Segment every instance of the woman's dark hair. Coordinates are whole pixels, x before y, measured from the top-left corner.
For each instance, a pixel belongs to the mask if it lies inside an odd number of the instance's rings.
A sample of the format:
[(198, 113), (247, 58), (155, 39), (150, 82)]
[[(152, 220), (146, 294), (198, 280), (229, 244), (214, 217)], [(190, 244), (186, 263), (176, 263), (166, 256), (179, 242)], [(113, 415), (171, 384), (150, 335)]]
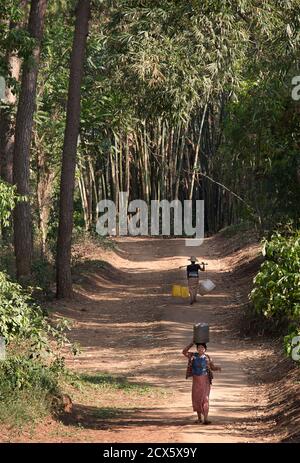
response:
[(203, 346), (205, 349), (206, 350), (207, 350), (207, 346), (206, 343), (198, 343), (196, 344), (197, 350), (199, 346)]

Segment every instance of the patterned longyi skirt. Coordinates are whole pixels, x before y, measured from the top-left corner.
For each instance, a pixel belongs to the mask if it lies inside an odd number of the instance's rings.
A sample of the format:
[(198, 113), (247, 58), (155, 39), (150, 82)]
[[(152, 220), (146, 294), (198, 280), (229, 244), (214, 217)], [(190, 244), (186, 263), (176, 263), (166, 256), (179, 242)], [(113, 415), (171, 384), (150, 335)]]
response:
[(193, 410), (200, 413), (204, 415), (208, 414), (209, 409), (209, 405), (210, 385), (208, 375), (202, 375), (198, 376), (193, 374), (192, 391), (192, 400)]

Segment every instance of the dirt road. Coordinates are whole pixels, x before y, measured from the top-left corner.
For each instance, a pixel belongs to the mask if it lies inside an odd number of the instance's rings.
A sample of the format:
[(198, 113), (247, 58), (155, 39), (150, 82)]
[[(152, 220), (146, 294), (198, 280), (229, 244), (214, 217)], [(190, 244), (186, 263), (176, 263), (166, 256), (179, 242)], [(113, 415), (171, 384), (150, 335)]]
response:
[[(241, 296), (239, 287), (231, 280), (225, 260), (214, 244), (213, 238), (207, 239), (203, 245), (201, 258), (208, 262), (206, 276), (215, 282), (216, 288), (209, 296), (199, 297), (199, 301), (191, 307), (187, 299), (176, 299), (171, 297), (171, 284), (176, 283), (185, 283), (185, 271), (177, 268), (186, 263), (186, 255), (189, 251), (182, 239), (158, 239), (124, 238), (118, 240), (118, 252), (105, 252), (107, 264), (104, 269), (95, 270), (98, 259), (103, 259), (103, 252), (92, 247), (85, 250), (86, 258), (94, 260), (95, 266), (81, 273), (86, 276), (77, 279), (77, 295), (75, 301), (66, 303), (61, 312), (75, 320), (72, 339), (81, 342), (83, 352), (78, 359), (69, 362), (69, 366), (77, 371), (106, 372), (126, 376), (130, 381), (162, 388), (170, 393), (167, 398), (145, 399), (142, 405), (125, 410), (121, 417), (95, 421), (91, 411), (94, 406), (92, 396), (88, 407), (75, 403), (74, 411), (80, 418), (82, 429), (71, 437), (61, 437), (62, 441), (133, 442), (255, 442), (272, 441), (261, 429), (261, 418), (265, 404), (263, 390), (253, 386), (251, 376), (255, 371), (255, 358), (262, 347), (239, 339), (234, 323)], [(186, 360), (181, 353), (183, 347), (191, 340), (193, 323), (204, 321), (210, 324), (211, 339), (208, 352), (216, 363), (222, 365), (222, 372), (215, 374), (210, 401), (211, 426), (196, 425), (191, 405), (191, 380), (185, 380)]]

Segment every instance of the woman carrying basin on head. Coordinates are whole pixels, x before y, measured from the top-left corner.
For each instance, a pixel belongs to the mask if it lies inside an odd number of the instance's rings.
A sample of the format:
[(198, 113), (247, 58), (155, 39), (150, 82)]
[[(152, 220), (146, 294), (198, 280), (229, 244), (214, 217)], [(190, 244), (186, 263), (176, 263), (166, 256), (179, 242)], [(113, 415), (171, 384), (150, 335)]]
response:
[(221, 371), (221, 368), (213, 363), (210, 358), (206, 353), (207, 348), (206, 343), (196, 343), (197, 352), (189, 352), (189, 349), (195, 344), (192, 342), (183, 349), (182, 353), (187, 357), (189, 361), (187, 373), (187, 377), (192, 376), (192, 400), (193, 410), (197, 412), (198, 418), (197, 423), (202, 423), (202, 415), (203, 417), (203, 424), (208, 424), (212, 423), (208, 420), (209, 406), (209, 398), (212, 381), (212, 371)]

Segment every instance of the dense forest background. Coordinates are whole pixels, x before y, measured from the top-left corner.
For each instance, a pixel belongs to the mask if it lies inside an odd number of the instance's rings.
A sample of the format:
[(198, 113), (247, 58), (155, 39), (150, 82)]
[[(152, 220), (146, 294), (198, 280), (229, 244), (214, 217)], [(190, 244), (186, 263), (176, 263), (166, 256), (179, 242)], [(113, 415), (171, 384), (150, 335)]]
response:
[[(292, 81), (299, 73), (299, 1), (161, 1), (32, 1), (0, 0), (0, 73), (6, 83), (5, 97), (1, 101), (0, 139), (2, 223), (2, 243), (14, 243), (17, 276), (21, 281), (31, 276), (34, 256), (56, 259), (58, 295), (71, 295), (70, 265), (72, 232), (77, 229), (93, 233), (97, 217), (96, 205), (100, 199), (113, 199), (118, 207), (118, 192), (129, 191), (129, 200), (139, 198), (148, 202), (152, 199), (205, 199), (205, 231), (211, 235), (225, 226), (248, 221), (265, 233), (287, 223), (296, 225), (300, 214), (299, 103), (292, 95)], [(16, 205), (12, 221), (7, 211), (15, 200)]]

